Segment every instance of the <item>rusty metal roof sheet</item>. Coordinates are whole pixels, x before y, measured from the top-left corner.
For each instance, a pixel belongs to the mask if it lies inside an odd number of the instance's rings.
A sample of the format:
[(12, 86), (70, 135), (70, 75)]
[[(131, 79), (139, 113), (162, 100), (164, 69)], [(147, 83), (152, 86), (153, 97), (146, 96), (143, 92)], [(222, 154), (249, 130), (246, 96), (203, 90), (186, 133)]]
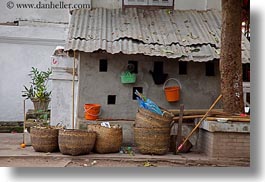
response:
[[(220, 50), (221, 20), (221, 16), (220, 12), (215, 10), (201, 11), (192, 10), (186, 11), (152, 10), (154, 11), (133, 8), (121, 9), (108, 9), (99, 8), (91, 10), (83, 9), (74, 10), (71, 18), (67, 43), (66, 42), (65, 50), (77, 50), (87, 52), (94, 52), (98, 50), (104, 50), (112, 54), (120, 53), (129, 54), (141, 54), (151, 56), (164, 56), (170, 58), (179, 58), (184, 61), (207, 61), (219, 58)], [(242, 51), (243, 63), (249, 62), (249, 45), (248, 40), (243, 38)]]

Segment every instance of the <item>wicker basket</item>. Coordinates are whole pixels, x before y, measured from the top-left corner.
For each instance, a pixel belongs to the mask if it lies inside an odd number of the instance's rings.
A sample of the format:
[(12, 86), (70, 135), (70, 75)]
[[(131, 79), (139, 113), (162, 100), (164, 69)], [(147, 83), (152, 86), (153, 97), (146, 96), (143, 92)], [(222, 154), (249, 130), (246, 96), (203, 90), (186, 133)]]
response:
[(134, 137), (136, 146), (140, 153), (145, 154), (151, 154), (162, 155), (166, 154), (169, 150), (170, 142), (170, 128), (140, 128), (134, 127)]
[(136, 116), (135, 123), (135, 127), (146, 128), (153, 128), (160, 127), (165, 128), (170, 127), (171, 121), (172, 123), (173, 118), (169, 116), (162, 116), (152, 112), (146, 109), (140, 108), (139, 108), (137, 113)]
[(127, 72), (122, 73), (121, 78), (121, 83), (126, 84), (135, 83), (136, 81), (136, 74), (132, 73), (131, 73), (127, 71)]
[(82, 155), (89, 154), (93, 148), (95, 143), (96, 137), (96, 132), (89, 131), (91, 132), (80, 130), (72, 130), (68, 129), (70, 130), (60, 130), (58, 140), (60, 152), (63, 154), (76, 156), (77, 155)]
[(48, 128), (40, 127), (42, 128), (31, 127), (30, 138), (31, 136), (31, 142), (33, 149), (37, 152), (54, 152), (59, 151), (58, 142), (58, 133), (59, 129), (52, 128)]
[(95, 131), (97, 134), (96, 142), (94, 147), (94, 151), (98, 153), (112, 153), (119, 152), (120, 149), (122, 144), (122, 128), (110, 128), (104, 127), (99, 124), (89, 124), (88, 127), (88, 131)]

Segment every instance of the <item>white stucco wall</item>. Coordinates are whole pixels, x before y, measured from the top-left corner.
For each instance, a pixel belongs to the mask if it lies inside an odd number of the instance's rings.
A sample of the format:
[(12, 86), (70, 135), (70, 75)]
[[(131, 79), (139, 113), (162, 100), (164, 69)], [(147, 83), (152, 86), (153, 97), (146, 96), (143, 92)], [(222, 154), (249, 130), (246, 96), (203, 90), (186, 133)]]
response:
[(207, 0), (207, 9), (214, 9), (221, 10), (221, 2), (223, 1), (219, 0)]
[(92, 0), (92, 7), (95, 8), (101, 7), (105, 8), (114, 9), (122, 8), (122, 0)]
[(175, 4), (174, 9), (183, 10), (195, 9), (200, 10), (205, 10), (207, 5), (207, 0), (194, 0), (196, 1), (192, 0), (175, 0)]
[[(57, 44), (64, 44), (66, 28), (55, 26), (43, 27), (32, 27), (24, 26), (26, 27), (6, 26), (0, 26), (0, 48), (1, 52), (0, 57), (0, 66), (1, 70), (0, 75), (1, 76), (0, 83), (0, 121), (23, 121), (23, 99), (22, 95), (23, 85), (29, 85), (30, 79), (28, 75), (32, 67), (36, 67), (41, 70), (46, 70), (50, 67), (51, 63), (50, 57)], [(26, 109), (32, 109), (33, 107), (31, 101), (27, 101)]]
[(221, 10), (221, 0), (175, 0), (175, 4), (174, 9), (179, 10), (187, 10), (192, 9), (201, 10), (214, 9)]

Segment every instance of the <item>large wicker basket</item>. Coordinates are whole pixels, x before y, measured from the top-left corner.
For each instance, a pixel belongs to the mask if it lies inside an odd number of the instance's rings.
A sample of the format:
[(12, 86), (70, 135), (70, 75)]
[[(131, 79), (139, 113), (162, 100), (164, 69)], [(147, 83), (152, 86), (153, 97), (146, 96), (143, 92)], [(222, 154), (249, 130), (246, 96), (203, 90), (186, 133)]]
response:
[(31, 136), (31, 142), (33, 149), (37, 152), (54, 152), (59, 151), (58, 142), (58, 133), (59, 129), (53, 128), (39, 127), (41, 128), (35, 127), (31, 127), (30, 138)]
[(170, 127), (170, 125), (173, 119), (172, 117), (168, 115), (166, 116), (162, 116), (147, 110), (148, 109), (139, 108), (137, 113), (136, 116), (135, 123), (135, 127), (146, 128), (153, 128), (161, 127), (163, 128)]
[(60, 130), (58, 139), (59, 147), (61, 153), (67, 155), (71, 155), (75, 156), (78, 155), (82, 155), (89, 154), (93, 148), (95, 143), (96, 137), (96, 132), (90, 131), (77, 130), (73, 130), (67, 129), (69, 130)]
[(122, 128), (115, 128), (111, 127), (111, 128), (104, 127), (99, 124), (89, 124), (88, 127), (88, 131), (94, 131), (97, 133), (96, 142), (94, 147), (94, 151), (98, 153), (112, 153), (119, 152), (119, 151), (121, 147), (123, 138), (122, 137)]
[(145, 154), (154, 154), (161, 155), (165, 154), (169, 151), (170, 141), (170, 128), (140, 128), (134, 127), (134, 137), (136, 146), (140, 153)]

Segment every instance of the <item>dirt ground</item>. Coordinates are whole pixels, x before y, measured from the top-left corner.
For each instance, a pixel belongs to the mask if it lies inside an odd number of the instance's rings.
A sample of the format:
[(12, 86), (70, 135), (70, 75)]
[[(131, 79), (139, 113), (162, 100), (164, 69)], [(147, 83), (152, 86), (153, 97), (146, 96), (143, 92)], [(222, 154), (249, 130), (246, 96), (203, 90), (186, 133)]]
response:
[[(173, 161), (147, 160), (134, 160), (116, 159), (112, 160), (108, 159), (89, 159), (71, 158), (51, 157), (47, 158), (31, 157), (1, 157), (0, 162), (1, 166), (8, 167), (222, 167), (233, 166), (236, 164), (222, 163), (224, 164), (218, 163), (193, 162)], [(248, 167), (248, 163), (240, 162), (242, 163), (237, 163), (237, 166)]]
[(212, 167), (224, 167), (228, 166), (237, 167), (250, 167), (250, 159), (246, 158), (212, 158), (202, 153), (197, 152), (181, 153), (177, 155), (173, 155), (173, 153), (169, 152), (165, 155), (145, 155), (140, 153), (134, 148), (132, 148), (133, 153), (120, 152), (116, 153), (104, 154), (91, 153), (86, 155), (75, 156), (63, 155), (62, 153), (58, 152), (51, 153), (35, 152), (32, 146), (28, 146), (25, 148), (21, 148), (20, 146), (22, 135), (20, 134), (0, 134), (0, 141), (1, 145), (0, 150), (0, 166), (3, 167), (194, 167), (205, 167), (203, 166)]

